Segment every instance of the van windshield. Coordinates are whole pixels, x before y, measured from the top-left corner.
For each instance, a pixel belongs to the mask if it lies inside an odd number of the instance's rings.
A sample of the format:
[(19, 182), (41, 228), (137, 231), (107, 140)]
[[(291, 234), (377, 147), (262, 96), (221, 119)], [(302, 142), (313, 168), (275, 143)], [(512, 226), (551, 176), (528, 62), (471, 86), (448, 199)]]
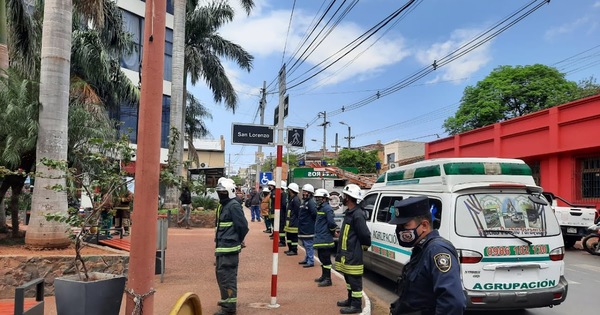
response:
[(496, 193), (483, 193), (469, 194), (458, 196), (455, 209), (456, 231), (458, 235), (470, 237), (485, 237), (512, 238), (516, 236), (523, 237), (537, 237), (560, 234), (560, 227), (550, 207), (534, 203), (529, 199), (529, 195), (525, 193)]

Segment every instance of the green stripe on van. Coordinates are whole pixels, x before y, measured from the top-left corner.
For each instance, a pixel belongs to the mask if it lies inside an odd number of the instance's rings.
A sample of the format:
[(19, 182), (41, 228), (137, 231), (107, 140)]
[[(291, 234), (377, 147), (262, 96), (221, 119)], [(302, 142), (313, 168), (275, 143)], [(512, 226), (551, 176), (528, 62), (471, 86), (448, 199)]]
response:
[(391, 246), (383, 243), (377, 242), (372, 241), (372, 246), (376, 246), (392, 251), (409, 256), (411, 255), (411, 251)]
[(540, 256), (538, 257), (485, 257), (480, 261), (483, 262), (525, 262), (544, 261), (550, 261), (550, 257), (548, 256)]

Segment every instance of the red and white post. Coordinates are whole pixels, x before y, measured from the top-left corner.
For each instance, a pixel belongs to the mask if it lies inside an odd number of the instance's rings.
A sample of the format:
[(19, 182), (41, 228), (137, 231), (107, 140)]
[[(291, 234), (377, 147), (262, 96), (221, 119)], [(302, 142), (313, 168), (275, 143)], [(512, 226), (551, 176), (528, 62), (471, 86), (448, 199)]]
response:
[(279, 108), (277, 130), (277, 151), (275, 175), (276, 188), (275, 191), (275, 204), (273, 232), (273, 255), (272, 270), (271, 293), (271, 301), (269, 307), (274, 308), (278, 308), (277, 299), (277, 285), (278, 265), (279, 237), (281, 202), (282, 161), (284, 126), (284, 102), (286, 90), (286, 76), (285, 63), (279, 73)]

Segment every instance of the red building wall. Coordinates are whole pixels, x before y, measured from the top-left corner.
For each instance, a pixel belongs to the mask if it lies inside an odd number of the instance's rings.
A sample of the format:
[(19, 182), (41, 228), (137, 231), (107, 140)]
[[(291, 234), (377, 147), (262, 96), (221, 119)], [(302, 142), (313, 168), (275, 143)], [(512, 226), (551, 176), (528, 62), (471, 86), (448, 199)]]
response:
[(566, 199), (576, 203), (595, 204), (600, 208), (600, 198), (582, 198), (581, 193), (581, 158), (600, 157), (600, 95), (590, 97), (572, 102), (450, 137), (427, 143), (425, 150), (425, 159), (447, 157), (501, 157), (522, 159), (531, 166), (539, 163), (540, 184), (546, 191), (550, 191)]

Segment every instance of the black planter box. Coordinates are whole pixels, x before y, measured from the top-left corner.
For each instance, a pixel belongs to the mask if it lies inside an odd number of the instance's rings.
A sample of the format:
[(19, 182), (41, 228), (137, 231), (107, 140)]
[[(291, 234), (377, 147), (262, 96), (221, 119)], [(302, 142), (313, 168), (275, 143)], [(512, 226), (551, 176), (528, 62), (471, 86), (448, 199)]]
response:
[(67, 276), (54, 279), (56, 305), (58, 314), (65, 315), (118, 315), (121, 307), (126, 280), (125, 276), (102, 273), (90, 273), (90, 278), (94, 279), (87, 282), (80, 281), (79, 276), (75, 275)]

